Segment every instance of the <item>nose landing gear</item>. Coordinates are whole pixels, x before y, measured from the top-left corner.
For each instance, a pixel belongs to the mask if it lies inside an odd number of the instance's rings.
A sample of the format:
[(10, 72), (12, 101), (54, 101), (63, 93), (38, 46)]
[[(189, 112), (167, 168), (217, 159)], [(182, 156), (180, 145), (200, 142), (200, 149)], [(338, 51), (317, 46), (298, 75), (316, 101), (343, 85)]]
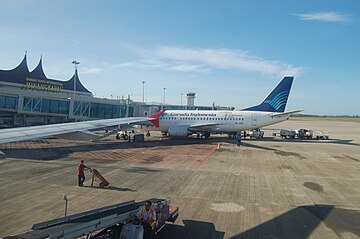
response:
[(210, 133), (206, 132), (202, 133), (198, 133), (197, 135), (197, 138), (199, 138), (203, 140), (205, 140), (210, 137)]

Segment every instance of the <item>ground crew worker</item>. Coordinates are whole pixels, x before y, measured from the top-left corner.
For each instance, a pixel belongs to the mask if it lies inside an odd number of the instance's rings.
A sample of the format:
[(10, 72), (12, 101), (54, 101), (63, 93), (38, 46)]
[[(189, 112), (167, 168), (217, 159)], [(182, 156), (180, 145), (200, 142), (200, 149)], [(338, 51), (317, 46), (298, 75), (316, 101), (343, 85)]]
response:
[(156, 205), (157, 205), (155, 211), (156, 211), (156, 215), (157, 219), (158, 222), (162, 220), (162, 211), (163, 207), (161, 201), (158, 201)]
[(137, 215), (137, 217), (143, 225), (144, 227), (144, 238), (151, 238), (153, 230), (155, 229), (156, 223), (156, 214), (155, 210), (151, 207), (152, 203), (148, 200), (143, 207), (139, 208)]
[(88, 169), (90, 168), (84, 165), (84, 160), (81, 160), (79, 165), (78, 166), (78, 186), (80, 186), (80, 187), (84, 186), (83, 183), (85, 181), (85, 177), (84, 170), (85, 168)]
[(237, 134), (236, 137), (237, 143), (237, 147), (240, 147), (241, 143), (241, 134)]

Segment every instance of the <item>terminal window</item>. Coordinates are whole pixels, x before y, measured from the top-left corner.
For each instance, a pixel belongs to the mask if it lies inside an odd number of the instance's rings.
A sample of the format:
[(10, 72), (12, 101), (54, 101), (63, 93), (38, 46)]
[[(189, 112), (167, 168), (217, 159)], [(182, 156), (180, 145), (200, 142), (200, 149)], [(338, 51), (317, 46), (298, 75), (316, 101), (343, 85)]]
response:
[(0, 94), (0, 108), (9, 109), (17, 109), (18, 97), (8, 96), (1, 96)]
[(29, 98), (25, 97), (24, 100), (23, 107), (25, 111), (38, 112), (47, 113), (64, 114), (68, 114), (69, 108), (69, 103), (68, 101), (56, 100), (45, 99), (35, 98)]

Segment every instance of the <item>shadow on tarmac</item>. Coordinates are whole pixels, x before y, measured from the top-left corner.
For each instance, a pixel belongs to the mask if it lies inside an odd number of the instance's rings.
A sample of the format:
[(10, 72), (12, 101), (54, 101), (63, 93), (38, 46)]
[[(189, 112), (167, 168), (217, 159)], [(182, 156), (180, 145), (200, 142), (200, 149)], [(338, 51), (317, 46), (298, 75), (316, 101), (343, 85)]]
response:
[(183, 222), (184, 226), (180, 225), (171, 224), (167, 224), (164, 231), (161, 238), (184, 239), (184, 238), (189, 239), (223, 239), (225, 233), (220, 231), (217, 231), (213, 223), (200, 221), (190, 220), (183, 220)]
[(248, 147), (264, 150), (273, 151), (274, 153), (284, 157), (291, 156), (301, 159), (306, 159), (308, 158), (298, 153), (291, 152), (280, 150), (277, 148), (273, 148), (257, 145), (252, 144), (243, 142), (241, 146)]
[(149, 174), (154, 173), (162, 171), (163, 170), (158, 169), (143, 167), (129, 167), (131, 168), (126, 168), (125, 171), (128, 172), (132, 173)]
[(124, 188), (112, 186), (108, 186), (110, 187), (106, 188), (107, 190), (120, 191), (135, 192), (137, 191), (129, 188)]
[(294, 238), (303, 239), (308, 238), (312, 235), (314, 230), (318, 227), (320, 223), (324, 223), (326, 227), (332, 230), (336, 235), (340, 237), (340, 234), (345, 232), (354, 234), (360, 237), (360, 212), (352, 210), (337, 208), (330, 205), (310, 205), (308, 206), (303, 206), (297, 207), (268, 221), (261, 224), (248, 230), (231, 237), (229, 239), (256, 238)]
[(96, 186), (89, 186), (85, 185), (81, 187), (88, 188), (98, 189), (105, 190), (121, 191), (123, 192), (127, 191), (128, 192), (135, 192), (137, 191), (129, 188), (124, 188), (112, 186), (109, 186), (105, 188), (102, 188), (95, 185)]
[[(3, 145), (1, 150), (6, 154), (8, 158), (15, 158), (37, 160), (54, 160), (64, 158), (73, 153), (82, 152), (92, 152), (105, 150), (120, 149), (154, 148), (152, 150), (162, 150), (170, 146), (195, 145), (205, 145), (221, 143), (223, 142), (235, 144), (235, 139), (229, 139), (227, 137), (216, 137), (203, 140), (194, 138), (178, 139), (172, 139), (156, 140), (146, 141), (142, 143), (129, 143), (126, 141), (120, 141), (110, 142), (104, 141), (95, 143), (93, 142), (83, 142), (69, 146), (52, 146), (35, 148), (37, 147), (31, 147), (13, 148), (10, 143), (9, 146)], [(158, 156), (153, 156), (154, 158), (147, 159), (150, 162), (155, 162), (163, 160)], [(47, 141), (46, 143), (36, 141), (27, 141), (31, 143), (32, 142), (42, 144), (49, 144)]]
[[(15, 148), (10, 146), (10, 143), (8, 148), (5, 143), (0, 149), (6, 154), (8, 158), (22, 158), (37, 160), (54, 160), (64, 158), (73, 153), (80, 152), (92, 152), (104, 150), (119, 149), (153, 148), (153, 150), (162, 150), (166, 147), (186, 145), (204, 145), (223, 143), (236, 144), (236, 139), (231, 139), (224, 135), (222, 136), (211, 137), (207, 140), (203, 140), (194, 138), (179, 139), (175, 138), (169, 139), (145, 141), (144, 143), (129, 143), (126, 141), (101, 141), (100, 143), (86, 142), (81, 142), (81, 144), (76, 144), (69, 146), (52, 146), (35, 148), (37, 147), (25, 147)], [(265, 137), (261, 139), (243, 139), (241, 145), (245, 147), (250, 147), (265, 150), (269, 150), (283, 156), (293, 156), (301, 158), (307, 158), (300, 155), (290, 155), (291, 152), (282, 151), (277, 148), (273, 148), (269, 147), (252, 144), (251, 142), (268, 142), (287, 143), (291, 142), (302, 143), (331, 144), (338, 144), (345, 145), (360, 146), (358, 143), (353, 143), (353, 140), (342, 140), (338, 139), (324, 140), (311, 140), (289, 139), (285, 139), (270, 137)], [(145, 159), (151, 163), (162, 161), (161, 156), (154, 155), (152, 158)], [(37, 141), (28, 141), (41, 144), (50, 144), (45, 140)]]
[(308, 143), (327, 144), (338, 144), (345, 145), (360, 146), (360, 143), (354, 143), (353, 140), (347, 139), (336, 139), (322, 140), (310, 139), (310, 140), (294, 138), (296, 139), (288, 139), (269, 137), (265, 137), (261, 139), (261, 141), (272, 142), (282, 142), (286, 143), (290, 142), (303, 143)]
[[(323, 222), (329, 230), (336, 235), (340, 237), (340, 233), (351, 233), (359, 237), (360, 235), (360, 212), (355, 210), (337, 208), (331, 205), (307, 205), (297, 207), (261, 224), (250, 229), (230, 237), (230, 239), (268, 238), (301, 239), (305, 239), (314, 234), (314, 230)], [(164, 232), (162, 238), (166, 238), (181, 239), (185, 238), (190, 239), (224, 239), (225, 233), (221, 231), (217, 231), (213, 223), (200, 221), (188, 220), (183, 220), (184, 226), (172, 224), (167, 224)], [(320, 236), (326, 237), (329, 234), (322, 230)], [(236, 222), (230, 221), (229, 223), (234, 224), (238, 223), (240, 229), (242, 222)]]

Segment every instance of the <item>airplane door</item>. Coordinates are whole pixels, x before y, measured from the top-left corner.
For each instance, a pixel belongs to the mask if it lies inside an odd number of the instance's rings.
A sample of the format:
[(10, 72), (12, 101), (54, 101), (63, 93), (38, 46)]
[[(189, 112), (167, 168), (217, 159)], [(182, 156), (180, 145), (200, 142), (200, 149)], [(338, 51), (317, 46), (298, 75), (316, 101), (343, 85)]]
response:
[(257, 125), (257, 116), (258, 115), (254, 114), (252, 116), (252, 125), (255, 126)]

